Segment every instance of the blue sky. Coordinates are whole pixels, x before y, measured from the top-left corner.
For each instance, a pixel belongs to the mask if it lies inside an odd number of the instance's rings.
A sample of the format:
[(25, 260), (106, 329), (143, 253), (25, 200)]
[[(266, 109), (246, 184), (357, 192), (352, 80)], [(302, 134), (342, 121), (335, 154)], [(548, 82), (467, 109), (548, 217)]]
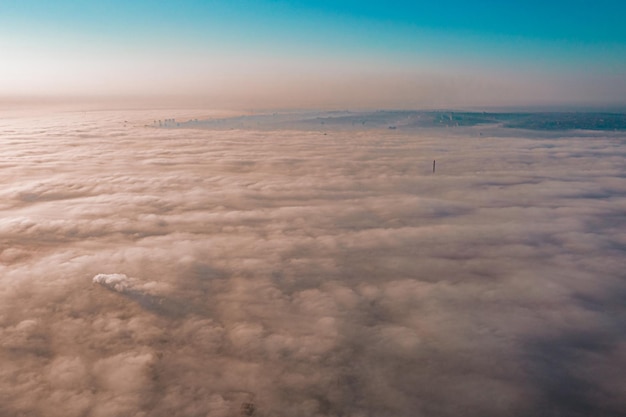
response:
[(0, 94), (101, 95), (157, 95), (205, 97), (209, 102), (274, 106), (369, 107), (403, 107), (559, 104), (588, 105), (620, 104), (626, 93), (626, 26), (621, 20), (626, 14), (626, 4), (616, 1), (540, 1), (511, 2), (491, 1), (469, 2), (453, 0), (447, 2), (391, 1), (214, 1), (82, 1), (0, 0), (0, 47), (6, 58), (0, 66)]

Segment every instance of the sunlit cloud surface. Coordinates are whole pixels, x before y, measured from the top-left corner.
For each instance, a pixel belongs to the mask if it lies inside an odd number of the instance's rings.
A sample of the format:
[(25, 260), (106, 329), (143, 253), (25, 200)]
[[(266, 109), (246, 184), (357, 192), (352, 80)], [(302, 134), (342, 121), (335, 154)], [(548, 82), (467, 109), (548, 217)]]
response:
[(624, 267), (626, 191), (623, 136), (617, 133), (564, 132), (556, 134), (462, 128), (407, 130), (316, 130), (161, 129), (150, 127), (156, 119), (204, 117), (199, 114), (131, 112), (60, 113), (54, 116), (4, 118), (0, 123), (2, 149), (0, 200), (0, 414), (8, 416), (231, 416), (236, 415), (285, 416), (560, 416), (619, 415), (625, 407)]

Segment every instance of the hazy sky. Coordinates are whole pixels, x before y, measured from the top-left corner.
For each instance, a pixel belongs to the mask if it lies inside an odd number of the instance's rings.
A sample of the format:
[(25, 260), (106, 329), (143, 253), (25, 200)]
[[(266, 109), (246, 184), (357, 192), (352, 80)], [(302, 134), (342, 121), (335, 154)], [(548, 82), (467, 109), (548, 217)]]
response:
[(454, 0), (443, 3), (415, 1), (194, 1), (158, 2), (144, 1), (0, 0), (0, 95), (83, 95), (193, 97), (196, 103), (215, 106), (274, 107), (414, 107), (569, 104), (579, 105), (624, 104), (626, 93), (626, 27), (620, 19), (626, 14), (626, 5), (619, 1), (529, 1), (514, 3), (494, 1), (469, 2)]

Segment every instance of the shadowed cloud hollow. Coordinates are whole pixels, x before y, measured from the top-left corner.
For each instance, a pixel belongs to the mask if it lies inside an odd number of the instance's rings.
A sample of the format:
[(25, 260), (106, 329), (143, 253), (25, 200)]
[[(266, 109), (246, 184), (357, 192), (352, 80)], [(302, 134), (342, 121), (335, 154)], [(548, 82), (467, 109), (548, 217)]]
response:
[(203, 113), (110, 112), (101, 111), (0, 119), (3, 158), (0, 168), (0, 416), (178, 416), (318, 416), (619, 416), (625, 408), (626, 286), (624, 279), (626, 184), (624, 136), (621, 132), (560, 131), (540, 132), (490, 126), (429, 129), (368, 129), (364, 126), (273, 129), (160, 129), (151, 127), (156, 119), (204, 119)]

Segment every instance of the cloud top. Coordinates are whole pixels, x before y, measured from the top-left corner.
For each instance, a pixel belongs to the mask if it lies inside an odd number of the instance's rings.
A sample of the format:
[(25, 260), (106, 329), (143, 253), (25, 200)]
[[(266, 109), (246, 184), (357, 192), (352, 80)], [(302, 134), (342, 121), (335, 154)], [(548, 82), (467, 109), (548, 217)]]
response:
[(92, 278), (93, 282), (104, 286), (115, 291), (120, 292), (124, 292), (128, 290), (132, 285), (128, 277), (124, 274), (98, 274)]
[(533, 131), (482, 126), (429, 129), (253, 129), (154, 129), (153, 120), (203, 118), (203, 114), (99, 111), (0, 120), (4, 159), (0, 166), (0, 334), (0, 414), (54, 417), (175, 416), (234, 416), (254, 410), (254, 416), (528, 416), (617, 416), (625, 407), (623, 378), (625, 335), (623, 323), (626, 180), (623, 132)]

